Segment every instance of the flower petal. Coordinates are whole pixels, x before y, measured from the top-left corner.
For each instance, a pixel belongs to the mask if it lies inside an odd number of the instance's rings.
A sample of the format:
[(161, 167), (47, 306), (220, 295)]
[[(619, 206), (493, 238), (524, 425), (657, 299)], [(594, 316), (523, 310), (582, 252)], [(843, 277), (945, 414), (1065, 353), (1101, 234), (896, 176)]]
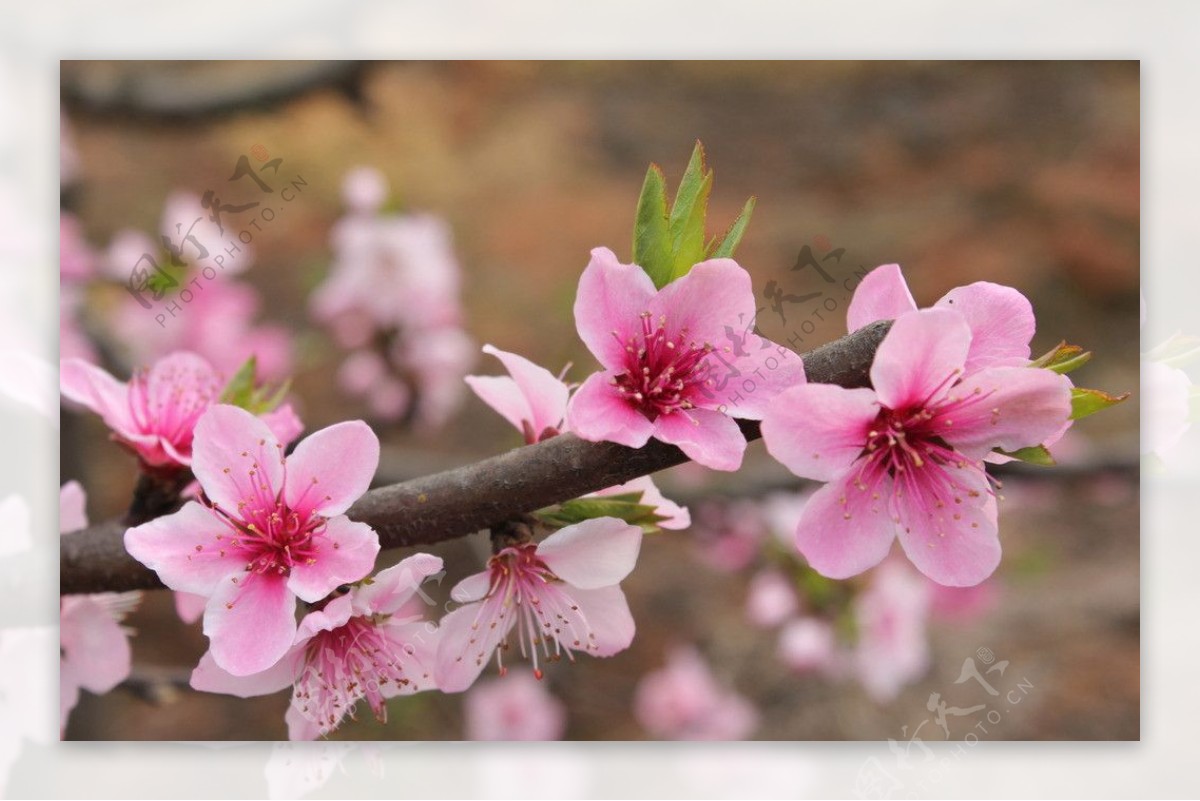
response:
[(537, 546), (537, 556), (560, 578), (572, 586), (589, 589), (615, 585), (629, 575), (636, 563), (642, 539), (642, 529), (611, 516), (586, 520), (553, 533)]
[(297, 707), (295, 698), (285, 712), (285, 720), (288, 730), (289, 740), (295, 742), (308, 742), (317, 740), (321, 735), (320, 727), (311, 717), (306, 715)]
[(867, 445), (869, 432), (877, 417), (880, 409), (875, 393), (869, 389), (846, 389), (837, 386), (820, 384), (807, 384), (791, 389), (779, 396), (764, 418), (761, 426), (764, 444), (771, 455), (798, 476), (821, 481), (830, 481), (850, 467)]
[(750, 274), (732, 259), (723, 258), (710, 260), (696, 264), (686, 274), (663, 287), (650, 302), (649, 309), (655, 320), (665, 316), (667, 330), (673, 334), (685, 330), (689, 339), (699, 345), (707, 343), (721, 348), (731, 337), (740, 342), (743, 334), (754, 325), (756, 308)]
[(100, 368), (78, 358), (71, 358), (60, 362), (60, 388), (63, 395), (99, 415), (112, 430), (121, 435), (137, 433), (137, 427), (133, 420), (128, 403), (128, 387)]
[(303, 423), (294, 410), (290, 403), (284, 403), (272, 411), (259, 416), (277, 438), (275, 439), (286, 447), (297, 438), (304, 429)]
[[(953, 476), (956, 487), (929, 487), (930, 476), (924, 476), (921, 484), (910, 483), (896, 497), (897, 511), (902, 521), (897, 527), (897, 535), (905, 552), (914, 565), (926, 576), (939, 584), (958, 587), (975, 585), (992, 575), (1000, 561), (1001, 553), (995, 509), (987, 502), (991, 495), (982, 470), (962, 469)], [(963, 501), (938, 505), (938, 501), (951, 495)], [(921, 485), (932, 491), (919, 491)]]
[(231, 575), (243, 573), (246, 562), (241, 550), (230, 546), (230, 529), (210, 510), (197, 501), (190, 501), (174, 514), (161, 517), (127, 530), (124, 536), (125, 548), (133, 557), (157, 573), (165, 585), (174, 590), (210, 596), (224, 579)]
[(526, 401), (532, 416), (530, 420), (535, 434), (539, 434), (547, 428), (559, 429), (565, 416), (569, 393), (567, 385), (544, 368), (519, 355), (500, 350), (490, 345), (484, 345), (483, 351), (498, 358), (512, 377)]
[(486, 596), (491, 585), (491, 572), (486, 570), (466, 577), (457, 583), (451, 592), (451, 599), (459, 603), (470, 603), (482, 600)]
[(201, 618), (207, 605), (207, 596), (184, 592), (174, 592), (174, 605), (177, 614), (184, 623), (189, 624), (194, 623)]
[(398, 659), (403, 663), (404, 677), (408, 679), (407, 685), (391, 682), (383, 688), (382, 694), (388, 698), (437, 688), (435, 680), (438, 648), (441, 632), (432, 623), (425, 621), (402, 623), (389, 621), (381, 625), (382, 634), (394, 645)]
[(220, 582), (207, 607), (204, 617), (203, 630), (210, 640), (210, 652), (217, 665), (235, 676), (246, 676), (264, 671), (277, 663), (290, 650), (297, 631), (295, 616), (296, 601), (284, 577), (270, 574), (243, 573)]
[(592, 589), (572, 589), (570, 594), (593, 636), (593, 648), (588, 648), (586, 652), (594, 656), (603, 657), (611, 656), (629, 647), (636, 632), (636, 626), (623, 591), (618, 585)]
[(284, 472), (282, 447), (266, 424), (245, 410), (235, 406), (221, 404), (214, 406), (202, 415), (196, 425), (192, 448), (192, 470), (208, 498), (225, 512), (236, 516), (239, 502), (244, 502), (258, 509), (273, 505), (277, 494), (283, 483)]
[(609, 441), (635, 448), (644, 446), (654, 431), (654, 424), (619, 395), (610, 382), (611, 372), (597, 372), (588, 377), (572, 397), (568, 408), (567, 417), (569, 430), (584, 439), (591, 441)]
[(314, 543), (318, 550), (311, 563), (299, 562), (292, 567), (287, 583), (289, 590), (306, 602), (313, 603), (320, 600), (339, 586), (361, 580), (371, 572), (380, 549), (378, 535), (368, 524), (351, 521), (343, 515), (328, 519), (324, 532), (315, 538)]
[(236, 676), (218, 666), (209, 651), (205, 653), (191, 675), (190, 685), (193, 689), (204, 692), (227, 694), (245, 698), (270, 694), (291, 686), (294, 682), (298, 671), (297, 662), (303, 662), (303, 650), (294, 648), (274, 665), (261, 672), (245, 676)]
[(926, 402), (962, 373), (970, 345), (970, 330), (961, 314), (949, 309), (925, 309), (901, 316), (894, 323), (877, 350), (870, 374), (873, 386), (882, 404), (890, 409), (901, 409)]
[(526, 420), (532, 425), (533, 414), (526, 399), (515, 381), (507, 376), (478, 376), (468, 375), (463, 378), (467, 384), (482, 401), (503, 417), (519, 431), (524, 431)]
[(394, 614), (412, 599), (426, 579), (441, 572), (443, 568), (443, 562), (441, 558), (428, 554), (418, 553), (403, 560), (397, 564), (378, 573), (373, 577), (371, 583), (360, 586), (352, 590), (353, 607), (357, 615), (384, 614)]
[(284, 489), (284, 498), (290, 509), (331, 517), (342, 514), (368, 489), (378, 467), (380, 448), (378, 438), (369, 426), (360, 420), (339, 423), (320, 430), (305, 438), (287, 459), (287, 479)]
[(951, 390), (950, 397), (962, 397), (962, 403), (948, 405), (930, 423), (941, 427), (943, 438), (968, 458), (981, 459), (996, 447), (1010, 451), (1043, 443), (1063, 429), (1071, 414), (1071, 383), (1067, 377), (1046, 369), (1023, 367), (995, 367), (972, 374)]
[(700, 464), (715, 470), (732, 471), (740, 468), (746, 445), (745, 437), (733, 419), (717, 411), (697, 408), (682, 412), (660, 415), (654, 423), (654, 435), (657, 439), (677, 446), (690, 458)]
[(612, 368), (622, 366), (625, 357), (624, 344), (631, 333), (640, 332), (640, 314), (649, 309), (649, 302), (656, 292), (653, 282), (640, 266), (621, 264), (610, 249), (596, 248), (591, 251), (591, 259), (580, 279), (574, 309), (576, 325), (580, 337), (593, 355), (606, 367)]
[(984, 281), (953, 289), (934, 305), (939, 308), (952, 308), (964, 316), (972, 332), (972, 340), (965, 368), (967, 373), (1007, 362), (1018, 363), (1028, 361), (1031, 353), (1030, 344), (1036, 329), (1034, 313), (1029, 300), (1015, 288)]
[(918, 306), (912, 296), (898, 264), (886, 264), (876, 268), (866, 275), (855, 290), (847, 311), (847, 329), (852, 332), (879, 320), (896, 319), (907, 313), (917, 310)]
[(88, 524), (86, 512), (86, 494), (81, 484), (77, 481), (72, 480), (62, 485), (60, 489), (60, 506), (59, 525), (61, 533), (70, 533), (86, 528)]
[(859, 483), (856, 470), (852, 468), (840, 477), (832, 481), (813, 494), (804, 508), (796, 530), (796, 545), (809, 564), (821, 575), (835, 579), (844, 579), (858, 574), (876, 565), (885, 558), (895, 537), (895, 526), (887, 507), (891, 492), (891, 481), (885, 477), (873, 486)]
[(437, 649), (436, 686), (444, 692), (460, 692), (470, 687), (481, 673), (497, 647), (510, 630), (515, 620), (514, 605), (493, 597), (483, 602), (466, 605), (451, 612), (442, 619), (440, 626), (441, 638)]
[(83, 688), (98, 694), (110, 691), (130, 674), (131, 650), (126, 634), (103, 603), (104, 595), (93, 596), (68, 596), (63, 599), (60, 620), (60, 640), (64, 657), (71, 665), (72, 674)]
[(693, 400), (697, 405), (720, 410), (733, 417), (745, 419), (761, 420), (774, 399), (788, 389), (806, 382), (803, 363), (799, 356), (787, 348), (749, 332), (743, 332), (733, 344), (721, 363), (710, 355), (710, 364), (722, 377), (720, 390), (715, 386), (702, 390)]
[(674, 530), (687, 529), (691, 524), (689, 509), (670, 500), (663, 495), (650, 476), (642, 476), (624, 483), (591, 493), (589, 497), (604, 497), (638, 492), (642, 493), (640, 504), (654, 507), (657, 515), (666, 518), (658, 523), (659, 528)]

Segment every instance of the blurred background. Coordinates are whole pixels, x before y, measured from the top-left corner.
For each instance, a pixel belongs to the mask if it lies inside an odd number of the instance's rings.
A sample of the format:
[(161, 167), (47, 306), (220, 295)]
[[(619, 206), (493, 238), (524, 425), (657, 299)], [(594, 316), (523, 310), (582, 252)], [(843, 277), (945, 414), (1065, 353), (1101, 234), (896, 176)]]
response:
[[(121, 376), (172, 347), (187, 345), (234, 366), (252, 349), (276, 379), (292, 376), (292, 397), (309, 431), (360, 415), (371, 421), (385, 443), (381, 484), (440, 470), (520, 445), (520, 436), (462, 386), (461, 375), (501, 372), (478, 348), (488, 342), (581, 381), (596, 366), (575, 335), (570, 305), (590, 248), (606, 244), (627, 260), (634, 208), (647, 163), (658, 162), (675, 185), (698, 138), (716, 174), (709, 232), (720, 233), (751, 194), (758, 204), (737, 259), (754, 275), (763, 334), (803, 351), (845, 333), (845, 306), (860, 275), (880, 263), (900, 262), (919, 304), (930, 305), (949, 288), (981, 279), (1013, 285), (1030, 297), (1039, 319), (1035, 356), (1065, 339), (1097, 353), (1076, 382), (1120, 393), (1138, 383), (1139, 79), (1137, 62), (892, 63), (882, 62), (287, 63), (63, 62), (63, 343)], [(632, 648), (612, 659), (555, 664), (540, 686), (567, 708), (561, 735), (575, 740), (712, 735), (768, 739), (897, 739), (960, 739), (982, 716), (949, 716), (944, 738), (931, 694), (961, 711), (992, 700), (979, 681), (962, 681), (969, 659), (996, 689), (1024, 688), (985, 739), (1136, 739), (1139, 734), (1138, 399), (1134, 399), (1075, 427), (1055, 450), (1059, 468), (1007, 468), (1000, 518), (1005, 561), (981, 591), (946, 598), (914, 575), (886, 581), (872, 573), (836, 588), (815, 586), (785, 545), (806, 489), (752, 444), (743, 471), (728, 476), (685, 466), (661, 475), (660, 487), (692, 510), (693, 527), (647, 538), (636, 572), (623, 584), (640, 630)], [(280, 739), (287, 694), (247, 700), (195, 693), (179, 685), (206, 646), (197, 624), (182, 624), (168, 593), (150, 593), (132, 618), (135, 672), (127, 686), (99, 698), (85, 694), (66, 733), (77, 739)], [(238, 274), (215, 278), (235, 312), (185, 310), (162, 327), (121, 288), (144, 240), (169, 232), (210, 188), (230, 204), (264, 196), (250, 177), (228, 182), (243, 155), (263, 182), (295, 190), (277, 217), (255, 229)], [(99, 419), (65, 409), (62, 424), (62, 479), (82, 481), (93, 521), (125, 509), (135, 477), (133, 460), (111, 444)], [(407, 222), (392, 255), (412, 266), (397, 289), (373, 283), (400, 318), (395, 326), (342, 307), (329, 279), (356, 269), (352, 219), (396, 216)], [(363, 709), (334, 739), (457, 739), (471, 734), (463, 697), (428, 693), (391, 702), (385, 726)], [(433, 549), (448, 560), (444, 591), (487, 559), (487, 539), (478, 535)], [(692, 715), (693, 704), (730, 728), (657, 727), (663, 718)], [(922, 600), (893, 621), (888, 592)], [(666, 668), (665, 690), (650, 704), (645, 679)], [(255, 213), (228, 213), (226, 225), (239, 232)]]

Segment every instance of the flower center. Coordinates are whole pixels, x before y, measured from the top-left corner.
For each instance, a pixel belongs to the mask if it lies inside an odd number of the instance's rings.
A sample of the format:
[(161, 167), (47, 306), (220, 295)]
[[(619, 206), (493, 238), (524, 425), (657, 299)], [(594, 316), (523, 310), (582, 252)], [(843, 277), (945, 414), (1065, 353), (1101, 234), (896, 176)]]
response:
[(143, 432), (160, 436), (185, 452), (190, 449), (195, 425), (198, 419), (213, 403), (219, 395), (221, 389), (210, 376), (179, 369), (173, 366), (158, 366), (153, 374), (145, 370), (136, 372), (129, 383), (128, 402), (132, 417)]
[(665, 314), (659, 317), (656, 326), (650, 311), (641, 313), (641, 331), (622, 342), (617, 332), (612, 332), (625, 349), (625, 371), (610, 380), (620, 394), (652, 420), (663, 414), (694, 408), (693, 396), (704, 387), (712, 385), (711, 368), (705, 357), (715, 349), (711, 344), (696, 345), (695, 341), (688, 341), (686, 328), (672, 338), (667, 334)]
[(316, 538), (325, 532), (326, 522), (324, 518), (314, 515), (303, 515), (278, 503), (273, 507), (251, 510), (247, 508), (241, 510), (243, 516), (241, 521), (231, 521), (236, 532), (231, 546), (242, 549), (247, 558), (246, 571), (261, 574), (272, 572), (286, 576), (296, 564), (315, 564), (318, 550)]

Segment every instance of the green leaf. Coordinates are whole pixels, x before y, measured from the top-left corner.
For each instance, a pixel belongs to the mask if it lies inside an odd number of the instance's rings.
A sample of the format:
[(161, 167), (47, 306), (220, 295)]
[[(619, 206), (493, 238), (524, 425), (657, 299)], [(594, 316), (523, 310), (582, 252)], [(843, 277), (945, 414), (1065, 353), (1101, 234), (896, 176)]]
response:
[(252, 355), (238, 370), (222, 392), (219, 399), (220, 402), (246, 408), (252, 398), (256, 381), (256, 358)]
[(1080, 346), (1069, 345), (1064, 341), (1048, 352), (1029, 364), (1033, 367), (1049, 369), (1061, 374), (1066, 374), (1081, 367), (1090, 360), (1093, 354), (1089, 352), (1084, 352)]
[(673, 265), (671, 240), (666, 203), (666, 181), (661, 169), (652, 163), (647, 172), (637, 207), (633, 244), (633, 262), (644, 269), (658, 289), (670, 282)]
[(668, 518), (658, 515), (656, 507), (639, 503), (643, 493), (635, 492), (616, 496), (587, 497), (571, 500), (539, 511), (535, 513), (543, 522), (560, 527), (579, 523), (585, 520), (603, 517), (614, 517), (631, 524), (640, 526), (645, 533), (653, 533), (659, 530), (658, 523)]
[(248, 409), (257, 415), (272, 411), (280, 405), (292, 387), (290, 377), (277, 387), (273, 389), (267, 385), (262, 386), (254, 392)]
[(708, 201), (713, 186), (713, 172), (706, 169), (703, 145), (697, 141), (675, 197), (669, 220), (673, 261), (672, 280), (684, 275), (697, 263), (703, 260), (705, 251), (706, 221)]
[(1119, 403), (1127, 399), (1131, 393), (1125, 393), (1119, 396), (1114, 396), (1100, 390), (1080, 388), (1072, 388), (1072, 413), (1070, 419), (1075, 420), (1082, 419)]
[(995, 449), (998, 453), (1032, 464), (1043, 466), (1054, 466), (1056, 463), (1049, 451), (1042, 445), (1038, 445), (1020, 449), (1015, 451), (1006, 451), (999, 449)]
[(756, 203), (756, 197), (751, 196), (747, 201), (741, 212), (731, 225), (715, 249), (710, 249), (710, 258), (732, 258), (747, 228)]

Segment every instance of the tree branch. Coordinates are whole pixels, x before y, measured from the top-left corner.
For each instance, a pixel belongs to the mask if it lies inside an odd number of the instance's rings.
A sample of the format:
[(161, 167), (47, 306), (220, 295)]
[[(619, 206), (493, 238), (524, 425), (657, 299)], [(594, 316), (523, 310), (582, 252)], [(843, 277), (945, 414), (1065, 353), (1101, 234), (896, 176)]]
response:
[[(568, 433), (524, 447), (463, 467), (369, 491), (346, 512), (350, 518), (375, 527), (383, 549), (431, 544), (468, 535), (523, 514), (689, 461), (678, 448), (653, 440), (638, 450), (607, 442), (588, 442)], [(116, 519), (61, 538), (60, 589), (65, 594), (159, 588), (163, 586), (156, 575), (128, 555), (122, 543), (127, 524)], [(881, 321), (803, 355), (808, 381), (852, 387), (869, 386), (869, 370), (877, 347), (890, 327), (890, 321)], [(757, 421), (738, 421), (748, 441), (761, 437)]]

